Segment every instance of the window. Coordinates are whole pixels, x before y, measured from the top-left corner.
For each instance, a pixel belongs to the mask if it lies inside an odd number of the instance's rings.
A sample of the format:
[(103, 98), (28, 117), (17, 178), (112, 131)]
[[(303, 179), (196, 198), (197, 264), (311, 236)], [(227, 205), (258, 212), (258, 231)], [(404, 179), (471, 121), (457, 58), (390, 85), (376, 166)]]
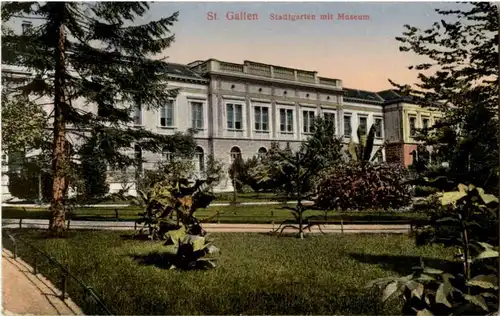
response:
[(234, 146), (233, 148), (232, 146), (230, 153), (231, 159), (231, 163), (235, 161), (234, 160), (238, 158), (239, 157), (241, 157), (241, 151), (238, 147)]
[(192, 128), (197, 129), (203, 129), (204, 125), (203, 110), (203, 103), (201, 102), (191, 102), (192, 123)]
[(367, 117), (360, 116), (359, 119), (359, 124), (360, 134), (362, 135), (366, 135), (367, 133)]
[(226, 112), (227, 116), (227, 128), (229, 129), (238, 130), (242, 130), (242, 105), (240, 104), (227, 104)]
[(134, 124), (137, 125), (142, 125), (142, 106), (140, 105), (136, 105), (134, 109), (133, 118)]
[(280, 131), (283, 132), (293, 132), (293, 110), (291, 109), (280, 109)]
[(416, 136), (416, 117), (412, 117), (414, 116), (410, 117), (409, 118), (410, 135), (412, 137)]
[(255, 130), (258, 131), (268, 131), (269, 129), (269, 123), (268, 125), (269, 119), (269, 108), (267, 107), (256, 106), (254, 107), (255, 121)]
[(173, 101), (169, 101), (169, 102), (160, 108), (160, 126), (163, 127), (172, 127), (174, 123), (174, 119), (173, 118), (174, 116)]
[(314, 120), (315, 112), (313, 111), (303, 111), (303, 132), (306, 133), (313, 133), (314, 131)]
[(351, 120), (351, 116), (349, 115), (344, 115), (343, 125), (344, 129), (344, 136), (347, 137), (351, 137), (352, 131)]
[(137, 168), (136, 170), (138, 174), (142, 173), (143, 169), (142, 152), (142, 150), (140, 146), (136, 145), (134, 147), (135, 156), (135, 160), (137, 164)]
[(198, 146), (199, 147), (196, 147), (195, 153), (196, 163), (195, 161), (197, 171), (204, 171), (205, 164), (204, 153), (203, 149), (202, 148)]
[(165, 161), (169, 161), (171, 160), (173, 155), (172, 154), (167, 147), (164, 147), (162, 150), (162, 156)]
[(327, 112), (323, 114), (325, 120), (331, 122), (332, 122), (334, 129), (335, 130), (336, 123), (335, 120), (335, 113), (329, 112)]
[(378, 138), (382, 138), (383, 136), (383, 122), (381, 118), (375, 118), (375, 136)]
[(22, 25), (21, 23), (22, 29), (22, 35), (26, 35), (32, 28), (32, 23), (29, 21), (23, 21)]
[(422, 128), (426, 130), (427, 129), (429, 128), (429, 119), (427, 118), (423, 118), (422, 121)]
[(261, 147), (260, 149), (259, 147), (258, 154), (258, 158), (262, 159), (264, 157), (267, 155), (267, 149), (263, 147)]

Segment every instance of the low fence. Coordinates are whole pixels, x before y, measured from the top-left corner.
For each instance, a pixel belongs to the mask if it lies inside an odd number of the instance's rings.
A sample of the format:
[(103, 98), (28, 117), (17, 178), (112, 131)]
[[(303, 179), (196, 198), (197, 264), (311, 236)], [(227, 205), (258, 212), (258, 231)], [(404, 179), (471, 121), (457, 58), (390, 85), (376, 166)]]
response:
[[(377, 221), (376, 223), (372, 221), (352, 220), (316, 221), (311, 227), (313, 233), (412, 233), (416, 225), (423, 224), (419, 222), (399, 221)], [(274, 221), (267, 223), (202, 223), (203, 228), (209, 232), (235, 232), (248, 233), (252, 232), (259, 233), (265, 233), (273, 231), (279, 228), (282, 221)], [(80, 229), (87, 230), (110, 230), (137, 231), (143, 226), (138, 224), (134, 221), (88, 221), (72, 220), (67, 222), (67, 228), (70, 230), (76, 230)], [(2, 219), (2, 228), (7, 229), (30, 228), (40, 229), (47, 229), (49, 224), (49, 220), (37, 219)], [(292, 223), (287, 224), (297, 225)], [(313, 224), (313, 222), (308, 223)]]
[(89, 298), (99, 315), (113, 315), (109, 308), (104, 304), (102, 299), (91, 286), (86, 285), (83, 281), (69, 271), (68, 267), (62, 264), (52, 257), (37, 247), (24, 240), (9, 233), (4, 232), (3, 242), (8, 241), (12, 244), (12, 250), (13, 258), (17, 260), (18, 254), (18, 249), (21, 245), (28, 247), (33, 255), (33, 262), (31, 263), (33, 267), (33, 274), (37, 275), (39, 272), (39, 265), (41, 265), (41, 260), (45, 260), (53, 266), (59, 269), (61, 277), (60, 280), (60, 288), (61, 294), (60, 298), (64, 301), (68, 296), (67, 292), (68, 286), (68, 282), (74, 282), (83, 288), (85, 301), (89, 301)]

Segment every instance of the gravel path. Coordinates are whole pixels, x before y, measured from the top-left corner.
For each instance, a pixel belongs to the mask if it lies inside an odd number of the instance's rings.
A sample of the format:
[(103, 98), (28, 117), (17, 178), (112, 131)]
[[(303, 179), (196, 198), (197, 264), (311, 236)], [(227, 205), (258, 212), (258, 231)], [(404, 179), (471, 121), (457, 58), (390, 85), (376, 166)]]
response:
[[(351, 224), (339, 225), (330, 224), (326, 225), (321, 225), (321, 231), (317, 226), (311, 227), (311, 233), (318, 233), (322, 231), (326, 233), (408, 233), (410, 230), (410, 225), (406, 224), (363, 224)], [(205, 223), (201, 225), (208, 232), (243, 232), (266, 233), (278, 228), (278, 225), (268, 224), (227, 224)], [(72, 220), (70, 223), (70, 229), (85, 229), (108, 230), (134, 230), (135, 223), (130, 221), (92, 221)], [(2, 228), (48, 228), (48, 220), (38, 219), (24, 219), (21, 221), (18, 219), (2, 219)], [(292, 229), (286, 229), (285, 232), (297, 232)]]
[[(33, 208), (47, 208), (51, 205), (47, 204), (20, 204), (2, 203), (1, 205), (2, 207)], [(84, 205), (78, 206), (85, 208), (125, 208), (132, 205), (126, 204), (91, 204), (89, 205)], [(260, 205), (276, 205), (283, 204), (283, 202), (273, 201), (261, 201), (259, 202), (238, 202), (237, 205), (257, 206)], [(230, 206), (234, 204), (227, 202), (221, 202), (217, 203), (211, 203), (208, 207)], [(289, 201), (285, 204), (295, 204), (297, 201)], [(313, 203), (310, 201), (304, 201), (305, 204), (309, 203)]]
[(28, 314), (33, 315), (84, 315), (80, 308), (68, 298), (63, 302), (59, 297), (61, 292), (52, 285), (46, 278), (39, 274), (35, 276), (33, 273), (33, 268), (19, 258), (14, 260), (12, 255), (8, 250), (2, 249), (2, 299), (3, 315), (24, 315)]

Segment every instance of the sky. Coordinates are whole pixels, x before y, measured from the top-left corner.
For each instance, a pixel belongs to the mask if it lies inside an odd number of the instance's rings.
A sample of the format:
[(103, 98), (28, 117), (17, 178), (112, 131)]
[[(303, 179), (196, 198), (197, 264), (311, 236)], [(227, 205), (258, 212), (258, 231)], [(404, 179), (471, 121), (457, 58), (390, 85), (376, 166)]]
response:
[[(143, 17), (144, 21), (155, 20), (178, 11), (180, 16), (172, 29), (176, 39), (172, 46), (161, 55), (171, 62), (183, 63), (214, 58), (219, 60), (240, 63), (247, 60), (307, 70), (317, 71), (319, 76), (340, 79), (345, 87), (375, 91), (392, 88), (388, 78), (402, 84), (412, 84), (417, 82), (417, 72), (407, 67), (424, 60), (411, 52), (399, 52), (399, 44), (394, 37), (403, 35), (403, 24), (424, 28), (428, 28), (442, 18), (435, 12), (435, 8), (456, 8), (457, 4), (450, 2), (349, 2), (311, 2), (307, 3), (259, 2), (158, 2), (151, 4), (151, 11)], [(315, 14), (316, 20), (283, 21), (271, 18), (271, 14)], [(259, 20), (228, 20), (226, 16), (230, 12), (238, 13), (243, 12), (257, 14)], [(339, 13), (369, 16), (369, 20), (338, 20)], [(330, 13), (336, 18), (332, 20), (320, 20), (320, 15)], [(209, 18), (214, 12), (217, 16), (217, 20)]]

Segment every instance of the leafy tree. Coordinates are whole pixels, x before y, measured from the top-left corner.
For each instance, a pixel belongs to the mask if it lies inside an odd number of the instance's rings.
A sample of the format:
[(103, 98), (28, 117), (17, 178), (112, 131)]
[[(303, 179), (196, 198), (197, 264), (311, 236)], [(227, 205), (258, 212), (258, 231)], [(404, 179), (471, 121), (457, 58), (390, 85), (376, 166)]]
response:
[(144, 173), (136, 178), (136, 185), (139, 190), (147, 190), (147, 188), (154, 186), (158, 182), (163, 182), (172, 183), (181, 179), (186, 179), (191, 177), (194, 169), (194, 164), (192, 160), (174, 154), (169, 160), (160, 161), (156, 164), (156, 168), (149, 170), (144, 170)]
[[(190, 153), (194, 153), (192, 134), (171, 136), (158, 135), (141, 127), (132, 127), (132, 113), (138, 105), (143, 109), (155, 109), (167, 103), (171, 97), (175, 97), (178, 91), (167, 88), (168, 74), (164, 60), (150, 59), (156, 54), (161, 53), (170, 45), (174, 38), (169, 29), (177, 19), (178, 13), (139, 26), (133, 21), (147, 14), (150, 5), (146, 2), (3, 2), (2, 7), (2, 19), (4, 23), (2, 41), (2, 63), (29, 69), (33, 75), (27, 83), (17, 84), (17, 94), (45, 96), (53, 100), (53, 114), (52, 169), (53, 183), (50, 209), (52, 213), (49, 228), (52, 232), (62, 232), (65, 228), (65, 195), (69, 186), (70, 150), (68, 136), (69, 132), (82, 143), (91, 136), (87, 131), (93, 131), (100, 135), (100, 150), (103, 158), (112, 167), (120, 168), (134, 164), (135, 160), (123, 151), (137, 144), (145, 151), (160, 152), (165, 145), (178, 148)], [(21, 36), (8, 27), (9, 23), (20, 17), (24, 19), (34, 19), (40, 23)], [(77, 107), (75, 103), (82, 101), (83, 107)]]
[(483, 187), (490, 192), (498, 190), (498, 117), (496, 113), (498, 105), (498, 37), (499, 21), (497, 7), (493, 2), (476, 2), (458, 5), (456, 9), (449, 10), (435, 9), (442, 19), (426, 29), (405, 25), (405, 31), (402, 36), (395, 38), (401, 43), (400, 51), (409, 52), (425, 57), (427, 61), (408, 67), (418, 71), (419, 83), (414, 86), (393, 84), (403, 92), (413, 97), (415, 101), (423, 105), (437, 108), (444, 113), (444, 117), (427, 132), (423, 138), (428, 145), (433, 145), (441, 161), (448, 161), (450, 166), (447, 172), (454, 175), (454, 185), (461, 183), (472, 184)]
[(208, 155), (206, 160), (206, 164), (204, 169), (202, 173), (202, 175), (205, 179), (209, 179), (207, 178), (213, 179), (212, 183), (214, 187), (215, 186), (218, 185), (224, 174), (224, 166), (223, 162), (218, 159), (217, 159), (212, 155)]
[(277, 230), (281, 234), (287, 226), (298, 230), (298, 235), (301, 239), (304, 238), (304, 231), (314, 225), (319, 225), (316, 221), (312, 222), (313, 217), (305, 217), (305, 213), (308, 209), (304, 202), (312, 200), (316, 196), (315, 185), (315, 180), (319, 172), (329, 165), (341, 159), (341, 143), (339, 139), (335, 137), (335, 129), (332, 122), (320, 118), (315, 121), (314, 126), (315, 133), (305, 142), (297, 152), (293, 153), (288, 147), (282, 150), (274, 147), (267, 163), (262, 165), (257, 175), (262, 181), (272, 183), (274, 191), (290, 200), (296, 201), (296, 208), (289, 208), (294, 216), (295, 220), (285, 220)]
[(9, 98), (2, 92), (2, 107), (1, 111), (2, 133), (2, 150), (7, 153), (22, 152), (28, 152), (32, 150), (41, 148), (43, 142), (47, 140), (48, 134), (45, 128), (48, 116), (46, 112), (36, 103), (21, 97)]

